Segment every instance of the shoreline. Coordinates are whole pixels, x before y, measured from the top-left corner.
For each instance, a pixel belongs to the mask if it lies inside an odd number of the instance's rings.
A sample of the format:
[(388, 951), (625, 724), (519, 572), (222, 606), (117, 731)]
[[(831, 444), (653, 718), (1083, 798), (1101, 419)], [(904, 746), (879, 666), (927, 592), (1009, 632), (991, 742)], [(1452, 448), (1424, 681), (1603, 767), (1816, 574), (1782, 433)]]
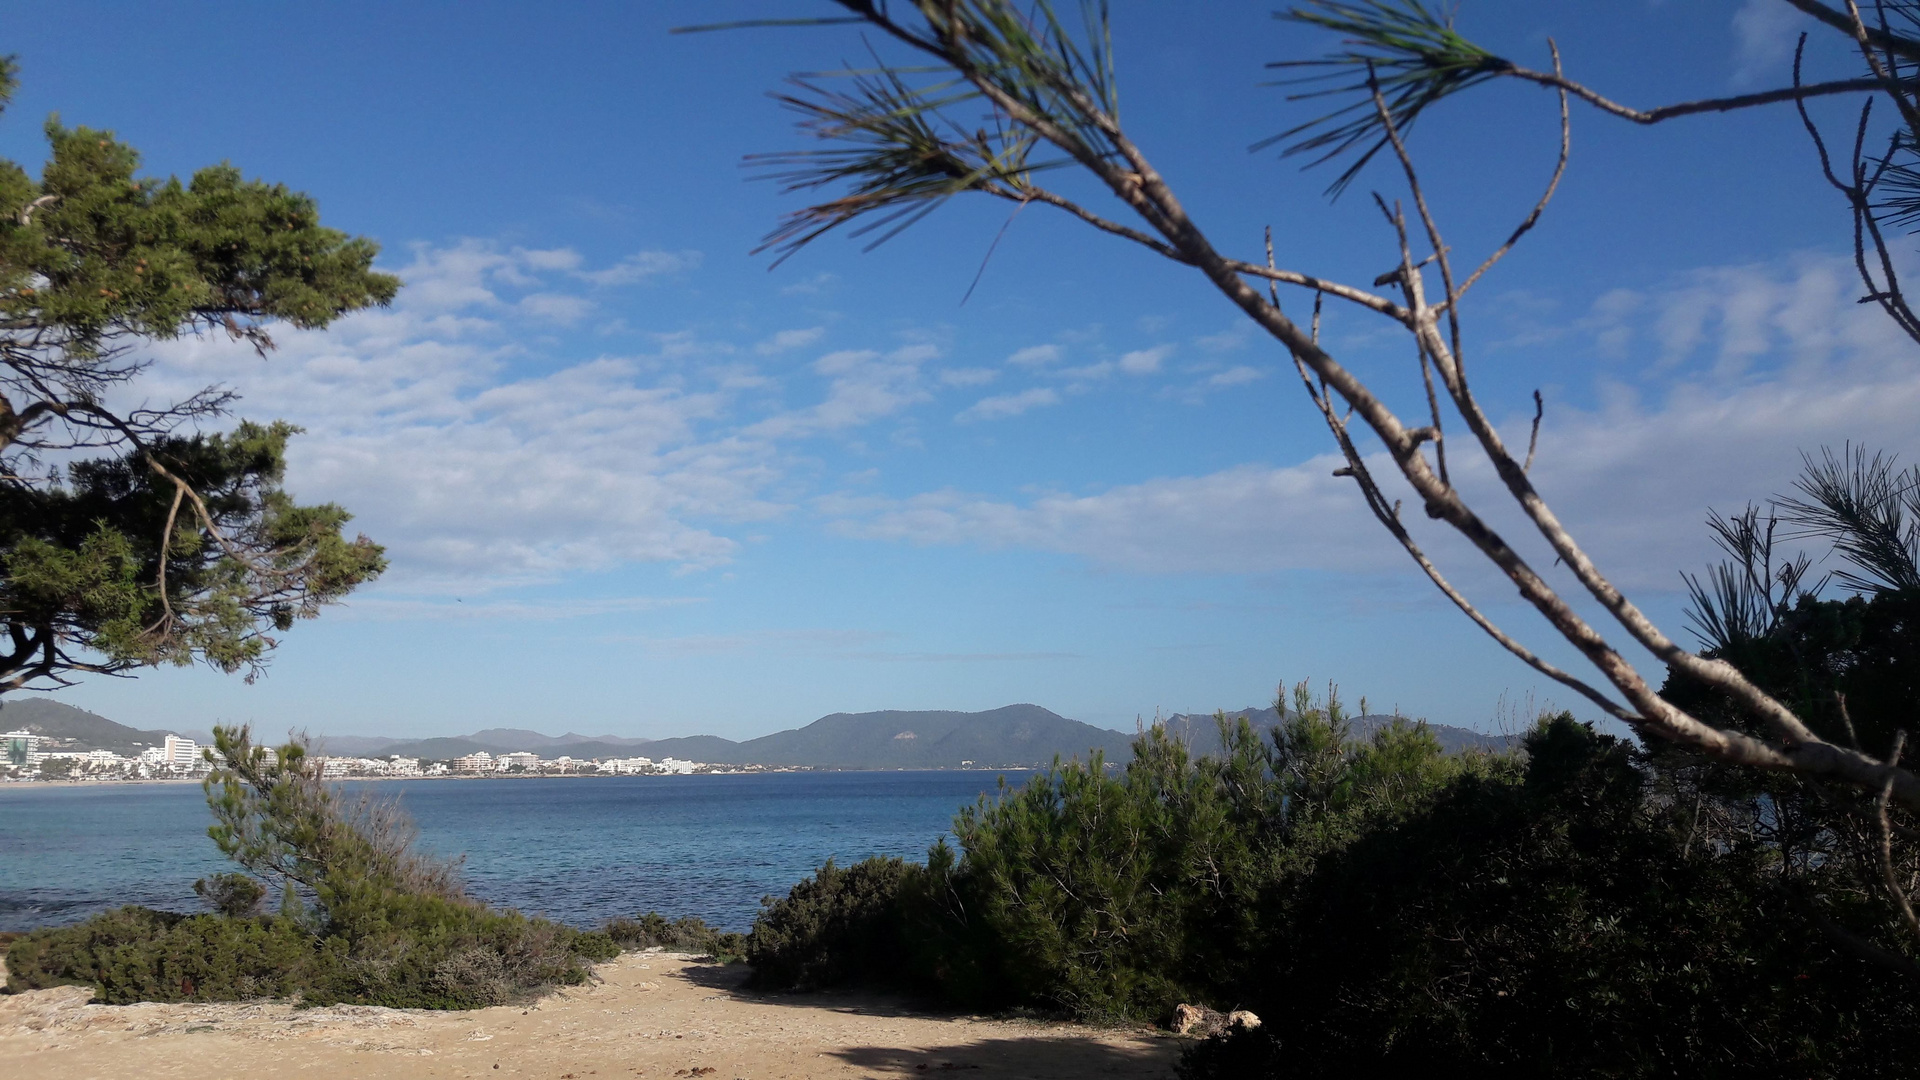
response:
[[(385, 782), (418, 781), (640, 779), (657, 780), (704, 776), (762, 776), (831, 773), (889, 774), (894, 773), (1022, 773), (1045, 770), (1048, 765), (1016, 765), (996, 767), (863, 768), (818, 766), (786, 766), (680, 773), (499, 773), (404, 776), (347, 776), (334, 778), (336, 782)], [(202, 784), (206, 777), (185, 777), (112, 779), (108, 778), (84, 778), (51, 780), (29, 779), (0, 779), (0, 791), (16, 788), (78, 787)]]

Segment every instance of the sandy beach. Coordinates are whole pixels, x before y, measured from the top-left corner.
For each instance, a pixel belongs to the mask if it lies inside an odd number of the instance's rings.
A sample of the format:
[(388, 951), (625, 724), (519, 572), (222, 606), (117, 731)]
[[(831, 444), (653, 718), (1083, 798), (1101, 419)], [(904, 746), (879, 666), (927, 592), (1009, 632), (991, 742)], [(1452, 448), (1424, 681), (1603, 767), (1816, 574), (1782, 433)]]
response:
[(985, 1078), (1169, 1077), (1182, 1041), (1158, 1032), (926, 1013), (882, 997), (838, 994), (764, 994), (740, 990), (744, 966), (723, 967), (685, 954), (631, 953), (598, 968), (599, 981), (550, 995), (530, 1004), (460, 1013), (344, 1006), (300, 1010), (282, 1003), (106, 1006), (86, 1004), (90, 991), (74, 987), (0, 997), (0, 1076), (22, 1080), (123, 1080), (128, 1077), (249, 1078), (306, 1075), (336, 1080), (400, 1077), (537, 1077), (553, 1080), (702, 1077), (724, 1080), (901, 1077), (963, 1072)]

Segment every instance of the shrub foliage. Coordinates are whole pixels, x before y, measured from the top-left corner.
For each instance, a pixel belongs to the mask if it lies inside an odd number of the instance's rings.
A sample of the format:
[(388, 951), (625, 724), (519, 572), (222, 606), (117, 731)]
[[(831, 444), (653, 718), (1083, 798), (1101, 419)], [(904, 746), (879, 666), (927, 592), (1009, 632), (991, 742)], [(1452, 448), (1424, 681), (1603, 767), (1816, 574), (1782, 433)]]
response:
[[(468, 1008), (507, 1003), (549, 986), (584, 982), (591, 961), (610, 959), (621, 951), (612, 937), (488, 907), (463, 895), (456, 864), (414, 851), (412, 826), (394, 803), (351, 799), (325, 781), (300, 740), (271, 750), (253, 744), (246, 728), (215, 728), (215, 769), (205, 784), (216, 821), (209, 831), (217, 846), (250, 874), (222, 874), (195, 886), (215, 912), (190, 916), (129, 907), (72, 926), (36, 931), (14, 940), (7, 954), (9, 991), (65, 984), (91, 985), (105, 1002), (212, 1000), (297, 996), (310, 1005), (344, 1002), (395, 1007)], [(278, 914), (252, 915), (266, 893), (278, 890)]]
[(1704, 828), (1697, 778), (1561, 714), (1542, 719), (1512, 753), (1447, 756), (1419, 723), (1394, 724), (1356, 740), (1336, 696), (1317, 701), (1303, 685), (1270, 740), (1223, 719), (1224, 756), (1196, 759), (1159, 729), (1142, 734), (1129, 767), (1115, 774), (1098, 761), (1062, 764), (957, 816), (958, 853), (939, 844), (924, 865), (884, 859), (822, 870), (782, 899), (768, 901), (748, 943), (757, 982), (766, 986), (886, 985), (973, 1008), (1036, 1007), (1090, 1018), (1164, 1020), (1178, 1002), (1255, 1010), (1261, 1028), (1195, 1045), (1181, 1069), (1186, 1077), (1324, 1077), (1432, 1072), (1505, 1076), (1898, 1076), (1920, 1048), (1911, 976), (1833, 943), (1886, 941), (1885, 910), (1862, 902), (1844, 865), (1783, 862), (1779, 849)]

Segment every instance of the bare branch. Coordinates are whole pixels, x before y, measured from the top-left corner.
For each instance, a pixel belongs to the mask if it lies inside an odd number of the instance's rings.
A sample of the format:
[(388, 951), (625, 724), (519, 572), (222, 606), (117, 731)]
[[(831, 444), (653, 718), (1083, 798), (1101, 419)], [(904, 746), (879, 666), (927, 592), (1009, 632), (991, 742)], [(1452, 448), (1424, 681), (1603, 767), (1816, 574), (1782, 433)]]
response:
[[(1884, 883), (1909, 931), (1920, 937), (1920, 916), (1917, 916), (1907, 891), (1899, 882), (1892, 860), (1892, 829), (1889, 814), (1889, 808), (1894, 782), (1891, 774), (1882, 786), (1876, 802), (1876, 818), (1879, 829), (1878, 855)], [(1898, 730), (1886, 762), (1890, 766), (1898, 766), (1907, 736), (1905, 730)]]
[[(1547, 187), (1529, 214), (1501, 246), (1488, 256), (1482, 264), (1471, 273), (1448, 303), (1449, 312), (1458, 298), (1512, 249), (1520, 239), (1536, 225), (1554, 195), (1567, 167), (1570, 153), (1570, 116), (1568, 91), (1564, 88), (1558, 88), (1561, 137), (1558, 160)], [(1552, 56), (1556, 75), (1561, 72), (1561, 61), (1556, 42), (1550, 37), (1548, 43)]]

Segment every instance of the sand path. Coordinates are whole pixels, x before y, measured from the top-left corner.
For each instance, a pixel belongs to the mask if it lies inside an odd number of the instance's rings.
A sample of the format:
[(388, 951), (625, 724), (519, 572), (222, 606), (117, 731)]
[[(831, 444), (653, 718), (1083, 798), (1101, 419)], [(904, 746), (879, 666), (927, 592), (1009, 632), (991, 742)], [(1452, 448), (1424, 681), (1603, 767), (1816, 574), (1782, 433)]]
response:
[(1180, 1041), (1148, 1030), (1129, 1030), (923, 1013), (870, 996), (757, 994), (740, 990), (744, 967), (722, 967), (683, 955), (634, 953), (599, 967), (600, 982), (551, 994), (533, 1005), (454, 1013), (347, 1006), (298, 1010), (282, 1004), (88, 1006), (86, 988), (66, 988), (0, 997), (0, 1076), (13, 1080), (127, 1080), (134, 1077), (241, 1078), (308, 1076), (334, 1080), (399, 1077), (538, 1077), (547, 1080), (701, 1077), (723, 1080), (952, 1076), (1065, 1080), (1096, 1077), (1169, 1078)]

